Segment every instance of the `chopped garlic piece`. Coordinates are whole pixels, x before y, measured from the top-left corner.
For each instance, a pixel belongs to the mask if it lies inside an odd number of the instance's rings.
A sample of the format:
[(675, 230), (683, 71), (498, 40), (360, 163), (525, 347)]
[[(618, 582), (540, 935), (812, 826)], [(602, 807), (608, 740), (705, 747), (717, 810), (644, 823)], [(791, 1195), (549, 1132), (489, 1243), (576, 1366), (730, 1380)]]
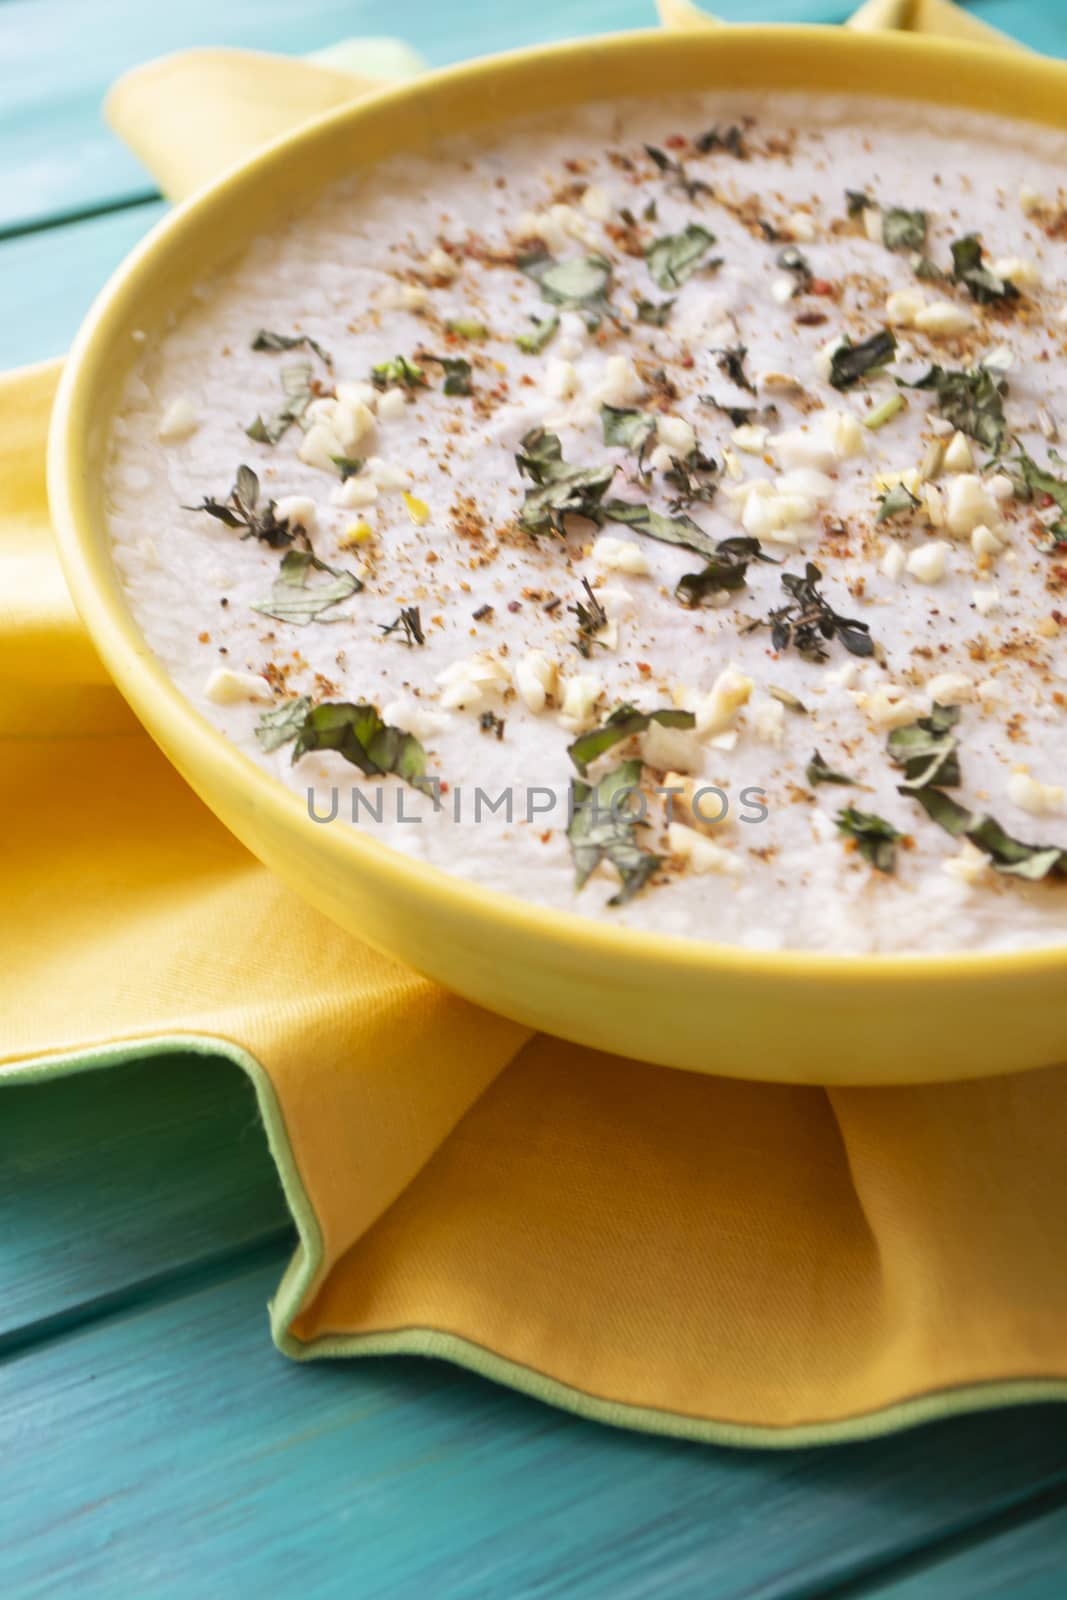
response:
[(971, 548), (977, 556), (990, 556), (999, 553), (1002, 548), (1000, 539), (987, 527), (983, 524), (979, 524), (971, 532)]
[(373, 503), (378, 497), (378, 487), (376, 483), (365, 477), (353, 474), (337, 486), (331, 493), (331, 503), (346, 508), (359, 508)]
[(972, 592), (972, 601), (977, 611), (982, 615), (988, 615), (998, 609), (1001, 601), (1000, 591), (995, 585), (976, 589)]
[(749, 424), (743, 424), (736, 428), (731, 435), (731, 441), (737, 449), (750, 454), (762, 454), (768, 440), (768, 429), (764, 426)]
[(965, 472), (974, 466), (974, 457), (970, 442), (962, 432), (957, 431), (944, 451), (943, 462), (945, 469), (951, 472)]
[(384, 706), (381, 713), (384, 721), (420, 739), (432, 737), (445, 729), (451, 720), (446, 714), (429, 709), (413, 698), (401, 696)]
[(657, 418), (657, 438), (677, 454), (686, 454), (695, 447), (696, 435), (693, 426), (684, 418), (673, 415), (664, 415)]
[(914, 325), (916, 317), (926, 304), (925, 296), (920, 291), (912, 289), (904, 289), (892, 292), (887, 297), (885, 307), (887, 320), (890, 325), (900, 327), (909, 327)]
[(311, 425), (303, 436), (297, 450), (298, 457), (308, 465), (336, 474), (335, 457), (354, 457), (375, 426), (374, 416), (369, 407), (361, 403), (349, 406), (336, 399), (322, 398), (308, 407), (307, 418), (311, 418)]
[(932, 584), (939, 582), (944, 575), (946, 568), (946, 560), (950, 547), (946, 541), (934, 540), (911, 551), (907, 558), (906, 571), (923, 583)]
[(961, 536), (969, 535), (979, 524), (995, 527), (999, 524), (1000, 518), (998, 503), (980, 477), (972, 473), (959, 473), (948, 483), (946, 491), (946, 525), (952, 533)]
[(992, 270), (996, 275), (1011, 283), (1020, 290), (1037, 288), (1041, 281), (1040, 273), (1033, 262), (1015, 257), (998, 259), (993, 263)]
[(895, 543), (889, 543), (886, 548), (880, 563), (880, 571), (893, 582), (897, 582), (904, 575), (907, 559), (904, 551), (900, 545)]
[(577, 393), (580, 387), (577, 370), (572, 362), (554, 357), (550, 359), (546, 365), (544, 387), (547, 394), (557, 399), (568, 399)]
[(595, 708), (602, 692), (600, 681), (591, 674), (576, 674), (560, 680), (560, 688), (562, 696), (558, 719), (561, 725), (570, 731), (579, 732), (590, 726), (594, 719)]
[(654, 721), (641, 737), (641, 756), (645, 764), (659, 771), (667, 771), (673, 768), (684, 773), (695, 773), (701, 771), (703, 755), (695, 730), (665, 727)]
[(967, 886), (976, 886), (988, 880), (991, 874), (990, 861), (988, 856), (969, 841), (965, 839), (958, 854), (948, 858), (941, 863), (941, 869), (946, 875)]
[(677, 822), (671, 822), (667, 828), (668, 845), (672, 854), (685, 861), (692, 871), (701, 874), (713, 873), (737, 877), (744, 873), (744, 862), (738, 855), (724, 848), (694, 829)]
[(749, 699), (754, 686), (753, 681), (734, 666), (728, 666), (717, 678), (710, 692), (699, 700), (695, 708), (697, 734), (704, 739), (724, 732), (731, 728), (739, 712)]
[(944, 498), (940, 489), (936, 484), (927, 482), (922, 484), (920, 497), (928, 519), (933, 527), (940, 528), (945, 525), (945, 513)]
[(609, 357), (605, 363), (600, 384), (593, 397), (599, 403), (619, 406), (628, 405), (640, 397), (644, 386), (630, 359), (622, 354)]
[(272, 697), (269, 685), (261, 676), (235, 671), (228, 668), (215, 668), (209, 676), (203, 690), (205, 698), (214, 704), (226, 706), (251, 701), (269, 701)]
[(313, 534), (317, 526), (317, 508), (315, 503), (310, 497), (294, 495), (278, 499), (275, 506), (276, 515), (278, 519), (303, 528), (306, 533)]
[(187, 397), (181, 396), (170, 403), (161, 417), (158, 428), (158, 436), (161, 442), (166, 444), (179, 442), (187, 438), (200, 427), (200, 417), (192, 403)]
[(613, 209), (612, 199), (609, 192), (604, 186), (597, 184), (589, 184), (582, 195), (580, 203), (582, 208), (589, 216), (598, 221), (606, 221), (610, 219)]
[[(336, 400), (344, 407), (352, 410), (360, 406), (373, 407), (380, 404), (379, 395), (373, 384), (362, 381), (339, 381), (335, 387)], [(403, 400), (403, 393), (399, 390), (392, 390), (390, 394), (399, 394)]]
[(405, 469), (376, 456), (372, 456), (366, 462), (365, 471), (381, 491), (410, 489), (412, 482), (412, 475)]
[(480, 652), (472, 656), (455, 662), (436, 675), (436, 682), (443, 687), (439, 702), (444, 709), (477, 709), (493, 695), (508, 687), (510, 678), (507, 668), (488, 652)]
[(376, 304), (385, 309), (406, 310), (416, 314), (426, 308), (429, 301), (429, 294), (425, 286), (419, 284), (399, 283), (386, 285), (376, 297)]
[(729, 801), (715, 791), (715, 786), (703, 784), (692, 775), (671, 770), (664, 773), (661, 788), (674, 792), (665, 798), (668, 819), (679, 813), (688, 825), (701, 832), (718, 830), (730, 820)]
[(514, 686), (531, 713), (538, 714), (544, 710), (548, 697), (555, 688), (557, 672), (555, 664), (540, 650), (533, 650), (524, 655), (514, 669)]
[(426, 271), (434, 277), (450, 280), (459, 274), (460, 267), (456, 260), (446, 251), (438, 246), (433, 249), (426, 258), (425, 265)]
[(875, 205), (869, 205), (864, 207), (862, 214), (863, 225), (867, 238), (873, 242), (881, 244), (884, 240), (883, 219), (881, 209)]
[(972, 702), (975, 698), (975, 685), (964, 673), (942, 673), (928, 680), (926, 688), (933, 702), (942, 705), (956, 705)]
[(1025, 215), (1033, 215), (1044, 209), (1047, 203), (1041, 191), (1029, 184), (1022, 184), (1019, 190), (1019, 204)]
[(942, 299), (925, 306), (915, 314), (913, 324), (917, 329), (934, 337), (956, 337), (970, 330), (974, 325), (974, 317), (964, 306)]
[(790, 214), (785, 223), (786, 230), (797, 242), (808, 243), (813, 242), (817, 236), (817, 229), (813, 218), (807, 212), (796, 210)]
[(379, 418), (383, 420), (397, 420), (403, 416), (408, 408), (408, 404), (404, 391), (398, 387), (387, 389), (377, 402), (377, 413)]
[(750, 707), (749, 720), (755, 737), (763, 743), (775, 748), (781, 748), (784, 740), (785, 730), (785, 706), (782, 702), (766, 696), (762, 696)]
[(1008, 782), (1008, 798), (1014, 805), (1032, 815), (1058, 814), (1063, 810), (1065, 792), (1062, 785), (1046, 784), (1036, 779), (1024, 768), (1012, 773)]
[(770, 446), (778, 460), (786, 467), (800, 466), (811, 467), (825, 472), (833, 469), (838, 459), (833, 442), (827, 432), (813, 425), (807, 427), (786, 430), (770, 439)]
[(919, 713), (919, 708), (902, 687), (890, 684), (880, 686), (869, 694), (859, 696), (857, 703), (871, 722), (879, 728), (890, 729), (905, 725), (915, 720)]
[(591, 555), (595, 564), (605, 570), (619, 572), (631, 575), (647, 575), (650, 571), (648, 558), (644, 550), (636, 543), (605, 535), (599, 537), (593, 545)]

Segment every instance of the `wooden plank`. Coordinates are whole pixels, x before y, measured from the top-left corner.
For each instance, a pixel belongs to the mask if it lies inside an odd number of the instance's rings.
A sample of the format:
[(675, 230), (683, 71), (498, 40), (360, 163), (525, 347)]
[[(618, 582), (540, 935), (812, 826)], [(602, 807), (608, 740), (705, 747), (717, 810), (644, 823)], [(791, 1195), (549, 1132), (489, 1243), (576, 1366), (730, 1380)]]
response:
[(162, 202), (152, 202), (78, 224), (32, 233), (0, 244), (0, 304), (5, 310), (0, 322), (0, 370), (62, 354), (67, 349), (86, 311), (109, 275), (167, 208)]
[[(67, 1335), (0, 1364), (0, 1451), (12, 1463), (0, 1504), (0, 1560), (5, 1592), (21, 1597), (125, 1596), (260, 1595), (293, 1589), (308, 1600), (354, 1595), (371, 1600), (426, 1594), (435, 1600), (544, 1599), (801, 1600), (968, 1528), (1065, 1478), (1067, 1455), (1060, 1414), (1049, 1407), (960, 1420), (866, 1445), (799, 1453), (729, 1452), (614, 1431), (564, 1415), (439, 1363), (393, 1360), (298, 1366), (282, 1360), (267, 1343), (264, 1308), (282, 1265), (282, 1250), (257, 1269)], [(202, 1182), (202, 1168), (189, 1167), (188, 1182)], [(29, 1189), (20, 1214), (33, 1211)]]
[[(44, 1082), (0, 1087), (0, 1257), (5, 1294), (0, 1305), (0, 1352), (52, 1334), (76, 1317), (99, 1315), (148, 1292), (158, 1294), (204, 1264), (215, 1267), (263, 1240), (288, 1250), (296, 1239), (259, 1121), (252, 1088), (245, 1074), (225, 1060), (179, 1055)], [(260, 1318), (256, 1334), (267, 1337)]]
[[(654, 0), (543, 0), (535, 6), (486, 5), (483, 0), (395, 0), (389, 6), (378, 0), (255, 0), (219, 5), (216, 0), (184, 0), (181, 6), (144, 5), (142, 0), (96, 0), (88, 27), (67, 0), (6, 0), (0, 7), (0, 58), (4, 63), (4, 87), (0, 102), (0, 230), (27, 226), (57, 214), (108, 203), (145, 189), (146, 174), (100, 121), (100, 108), (108, 87), (125, 69), (156, 56), (187, 47), (220, 44), (298, 54), (310, 52), (349, 37), (390, 35), (406, 39), (434, 66), (534, 42), (655, 24)], [(803, 0), (778, 0), (796, 8)]]
[(1060, 1600), (1067, 1590), (1067, 1507), (1058, 1496), (1024, 1520), (940, 1559), (925, 1561), (903, 1577), (877, 1584), (865, 1592), (874, 1600), (1002, 1600)]

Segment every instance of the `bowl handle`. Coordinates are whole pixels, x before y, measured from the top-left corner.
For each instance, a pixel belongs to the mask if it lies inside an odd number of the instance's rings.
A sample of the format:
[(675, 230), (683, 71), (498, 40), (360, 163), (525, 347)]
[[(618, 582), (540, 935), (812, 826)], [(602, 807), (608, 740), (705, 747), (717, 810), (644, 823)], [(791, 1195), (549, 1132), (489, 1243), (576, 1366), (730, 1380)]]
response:
[(400, 41), (385, 39), (349, 40), (305, 60), (236, 49), (197, 49), (176, 53), (135, 68), (118, 80), (105, 100), (105, 117), (114, 130), (150, 170), (168, 199), (181, 200), (272, 141), (324, 112), (377, 91), (389, 83), (409, 78), (423, 69), (422, 59)]
[[(998, 30), (966, 13), (950, 0), (866, 0), (845, 25), (860, 31), (879, 31), (900, 30), (978, 43), (1023, 47)], [(690, 30), (722, 26), (722, 21), (689, 0), (656, 0), (662, 25), (667, 29)]]

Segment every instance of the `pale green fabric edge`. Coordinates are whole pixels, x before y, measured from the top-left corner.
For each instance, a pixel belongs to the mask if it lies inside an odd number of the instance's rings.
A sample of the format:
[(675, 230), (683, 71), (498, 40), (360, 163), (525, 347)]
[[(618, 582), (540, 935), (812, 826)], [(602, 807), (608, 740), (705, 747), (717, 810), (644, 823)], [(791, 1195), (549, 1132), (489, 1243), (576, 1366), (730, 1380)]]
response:
[(797, 1448), (870, 1439), (946, 1417), (1022, 1404), (1067, 1400), (1067, 1379), (1010, 1379), (937, 1391), (831, 1423), (805, 1423), (780, 1427), (733, 1423), (622, 1403), (583, 1391), (515, 1362), (461, 1336), (433, 1328), (413, 1327), (366, 1335), (326, 1335), (307, 1344), (288, 1331), (322, 1262), (322, 1242), (318, 1222), (302, 1183), (287, 1136), (283, 1114), (267, 1072), (257, 1058), (233, 1041), (213, 1035), (192, 1033), (138, 1038), (95, 1049), (0, 1063), (0, 1084), (35, 1082), (80, 1071), (96, 1070), (176, 1052), (224, 1057), (242, 1069), (252, 1082), (268, 1142), (300, 1240), (269, 1308), (272, 1338), (280, 1352), (299, 1361), (341, 1356), (412, 1355), (439, 1358), (583, 1418), (626, 1429), (718, 1445), (752, 1448)]

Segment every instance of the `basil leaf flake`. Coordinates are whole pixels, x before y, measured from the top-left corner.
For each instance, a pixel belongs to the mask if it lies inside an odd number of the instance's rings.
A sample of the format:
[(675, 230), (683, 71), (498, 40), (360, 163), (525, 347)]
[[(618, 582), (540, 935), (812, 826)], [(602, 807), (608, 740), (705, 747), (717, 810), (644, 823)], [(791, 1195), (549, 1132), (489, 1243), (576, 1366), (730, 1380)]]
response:
[(684, 607), (692, 609), (700, 605), (704, 600), (721, 591), (736, 591), (745, 585), (748, 567), (753, 559), (774, 564), (773, 559), (765, 554), (757, 538), (748, 536), (733, 536), (718, 542), (707, 564), (701, 572), (684, 574), (675, 587), (675, 596)]
[(836, 785), (855, 786), (859, 780), (832, 768), (826, 763), (816, 748), (806, 766), (805, 771), (808, 783), (814, 788), (821, 783), (828, 783)]
[(932, 785), (911, 793), (935, 823), (955, 838), (965, 838), (989, 857), (991, 866), (999, 873), (1033, 882), (1041, 881), (1050, 876), (1067, 877), (1067, 847), (1027, 844), (1012, 837), (988, 814), (972, 812)]
[(900, 207), (891, 207), (882, 210), (882, 235), (885, 246), (891, 250), (906, 249), (920, 252), (925, 244), (928, 222), (927, 213), (920, 209), (911, 210)]
[(610, 312), (608, 296), (612, 278), (612, 262), (601, 254), (593, 253), (558, 261), (545, 251), (521, 256), (517, 263), (520, 270), (539, 284), (543, 298), (550, 303), (563, 308), (581, 311), (589, 328), (596, 328), (604, 315)]
[(311, 387), (312, 367), (309, 362), (293, 363), (281, 369), (281, 384), (285, 398), (277, 410), (265, 418), (259, 413), (245, 431), (247, 436), (259, 443), (276, 444), (294, 422), (301, 423), (314, 395)]
[(887, 747), (891, 760), (905, 771), (905, 781), (899, 786), (900, 792), (916, 791), (931, 785), (954, 788), (960, 781), (960, 769), (958, 757), (958, 741), (953, 732), (960, 715), (958, 706), (942, 706), (935, 704), (929, 716), (919, 718), (916, 722), (894, 729), (888, 737)]
[(313, 351), (329, 369), (333, 364), (331, 355), (309, 335), (289, 336), (261, 328), (251, 343), (252, 351), (286, 351), (301, 347), (305, 347)]
[(607, 903), (613, 906), (625, 904), (643, 887), (661, 864), (662, 858), (641, 848), (635, 835), (641, 820), (632, 812), (631, 799), (638, 787), (641, 773), (641, 761), (630, 760), (604, 775), (595, 787), (576, 779), (572, 781), (571, 816), (567, 831), (576, 870), (576, 889), (581, 888), (602, 859), (607, 859), (620, 875), (621, 888)]
[(413, 390), (420, 387), (428, 387), (425, 374), (419, 366), (402, 355), (397, 355), (393, 359), (378, 363), (372, 367), (370, 377), (375, 388), (381, 389), (396, 386)]
[(890, 875), (895, 871), (897, 842), (904, 836), (887, 821), (875, 814), (864, 812), (850, 806), (840, 810), (835, 819), (838, 829), (856, 842), (860, 855), (879, 871)]
[(705, 261), (706, 253), (716, 241), (715, 236), (699, 224), (691, 223), (680, 233), (662, 236), (646, 247), (645, 256), (650, 274), (658, 287), (666, 291), (679, 288), (702, 264), (710, 268), (721, 264), (721, 258)]
[(902, 484), (897, 484), (882, 495), (879, 501), (878, 511), (875, 520), (879, 524), (895, 516), (915, 510), (921, 502)]
[(297, 737), (292, 758), (294, 763), (307, 753), (326, 750), (334, 750), (367, 776), (395, 775), (415, 787), (424, 787), (427, 753), (412, 734), (384, 722), (376, 707), (366, 703), (325, 702), (310, 710)]
[(1000, 277), (983, 263), (984, 250), (976, 235), (968, 235), (953, 243), (951, 247), (953, 263), (952, 277), (958, 283), (965, 285), (976, 302), (983, 304), (991, 304), (1016, 300), (1020, 298), (1018, 289), (1013, 283)]
[(534, 327), (530, 332), (517, 335), (514, 342), (518, 348), (528, 354), (537, 354), (546, 347), (557, 331), (560, 325), (560, 319), (558, 313), (553, 312), (540, 319), (534, 318)]
[[(307, 550), (290, 550), (283, 556), (279, 575), (272, 587), (270, 599), (252, 604), (253, 610), (281, 621), (300, 626), (306, 625), (363, 588), (362, 582), (355, 574), (329, 566)], [(332, 581), (308, 587), (308, 577), (312, 571), (328, 574)]]
[(936, 393), (938, 408), (942, 416), (955, 427), (996, 453), (1000, 451), (1006, 424), (1003, 407), (1004, 381), (987, 367), (981, 365), (969, 370), (946, 369), (934, 363), (922, 378), (912, 383), (896, 380), (903, 387), (932, 390)]
[(675, 302), (673, 297), (661, 302), (656, 302), (643, 298), (639, 298), (636, 303), (636, 318), (638, 322), (658, 327), (665, 326)]
[(832, 354), (831, 361), (830, 384), (838, 390), (845, 390), (852, 387), (864, 376), (884, 367), (895, 358), (897, 348), (895, 334), (889, 329), (880, 329), (857, 345), (846, 339)]
[(605, 404), (600, 407), (603, 441), (606, 445), (619, 447), (631, 451), (640, 459), (646, 447), (656, 434), (656, 417), (635, 408), (624, 408)]
[(255, 727), (255, 735), (260, 746), (266, 752), (271, 752), (297, 737), (304, 723), (311, 704), (310, 697), (303, 695), (286, 701), (262, 714)]
[(612, 499), (601, 503), (600, 512), (602, 518), (635, 528), (639, 532), (660, 542), (681, 546), (709, 558), (715, 554), (715, 540), (694, 521), (684, 513), (674, 516), (666, 516), (643, 504)]

